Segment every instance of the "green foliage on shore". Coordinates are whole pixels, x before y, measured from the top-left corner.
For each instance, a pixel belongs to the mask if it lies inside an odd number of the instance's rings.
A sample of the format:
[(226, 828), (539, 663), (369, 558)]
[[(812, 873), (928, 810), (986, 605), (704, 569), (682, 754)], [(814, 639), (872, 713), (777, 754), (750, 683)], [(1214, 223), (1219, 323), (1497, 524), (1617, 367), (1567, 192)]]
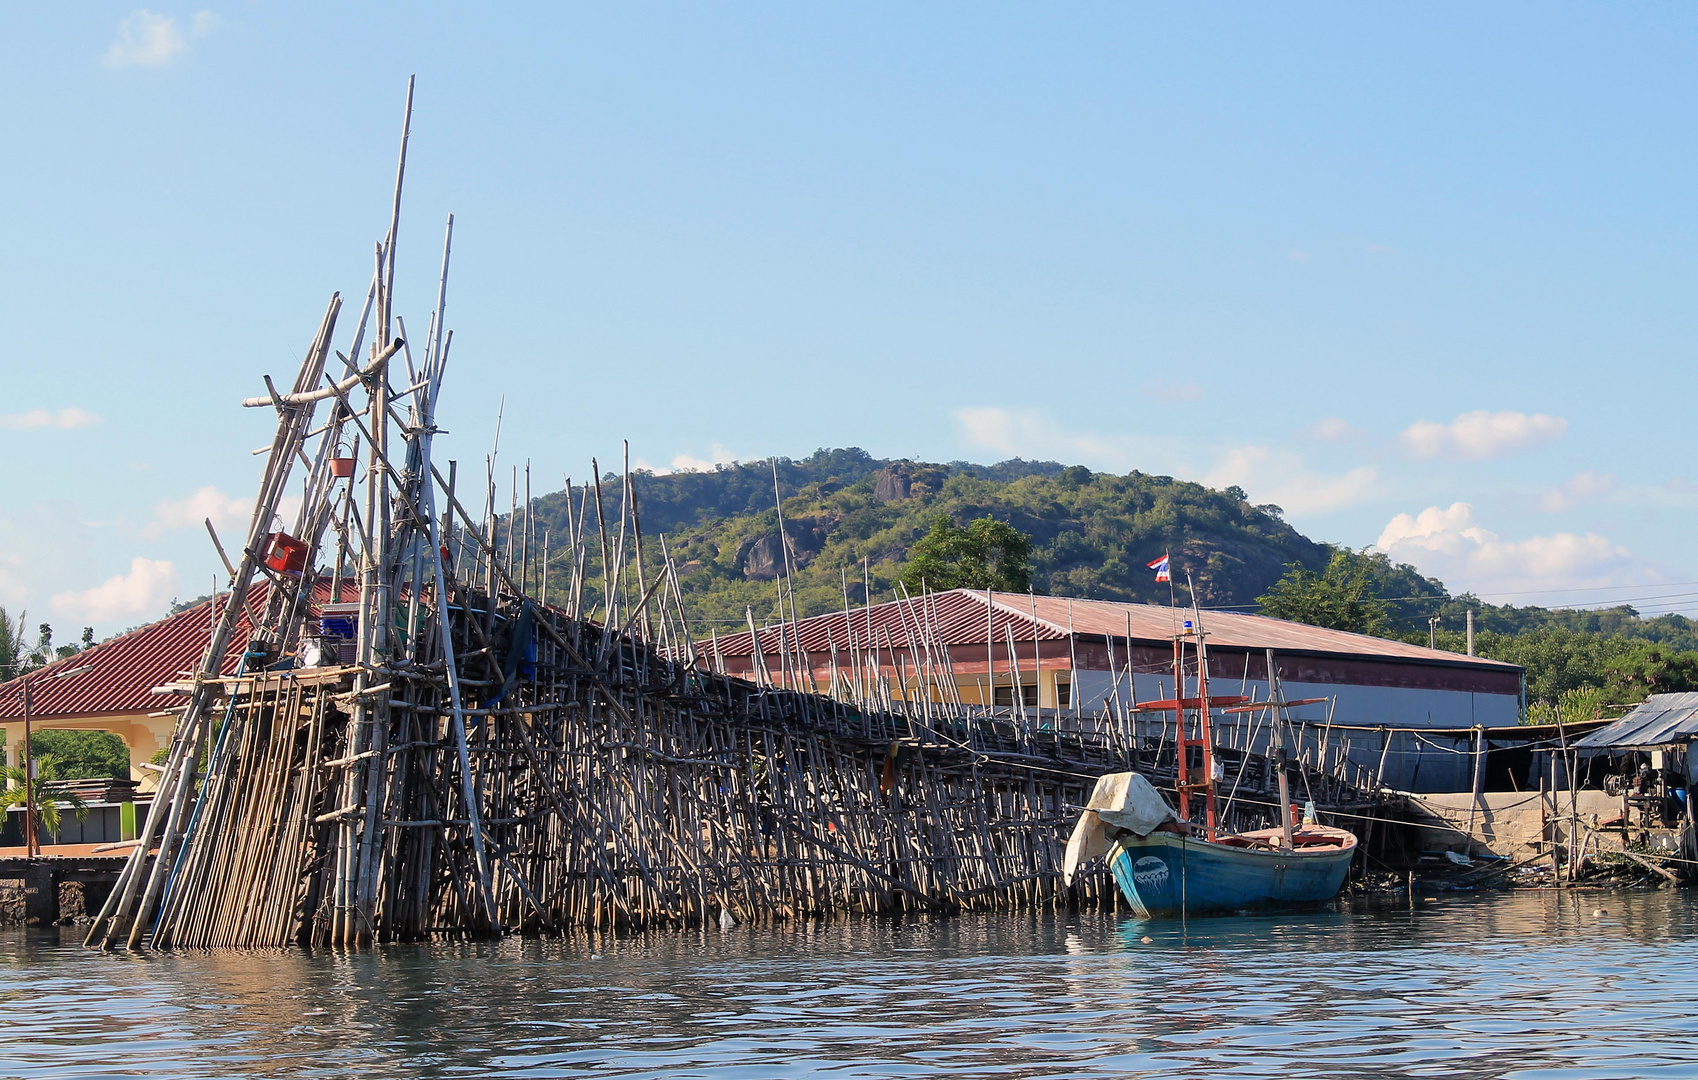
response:
[(31, 737), (31, 752), (38, 757), (52, 756), (56, 761), (58, 774), (62, 779), (81, 779), (103, 777), (130, 779), (130, 763), (128, 747), (117, 735), (102, 731), (60, 730), (36, 730)]
[(0, 777), (5, 783), (5, 789), (0, 791), (0, 815), (13, 808), (33, 803), (37, 822), (45, 836), (37, 835), (44, 840), (58, 833), (61, 822), (60, 804), (65, 803), (80, 819), (86, 811), (86, 804), (76, 793), (66, 788), (62, 782), (69, 778), (62, 774), (59, 762), (51, 756), (38, 756), (38, 776), (30, 778), (21, 766), (0, 766)]
[(1698, 624), (1677, 614), (1642, 620), (1629, 606), (1593, 611), (1490, 605), (1469, 594), (1451, 596), (1438, 580), (1424, 577), (1407, 564), (1393, 564), (1384, 554), (1338, 549), (1321, 574), (1295, 565), (1260, 600), (1263, 613), (1334, 628), (1377, 634), (1425, 645), (1429, 640), (1428, 617), (1439, 617), (1433, 636), (1438, 649), (1465, 653), (1467, 611), (1474, 610), (1476, 655), (1525, 667), (1529, 722), (1554, 722), (1559, 715), (1565, 722), (1613, 715), (1655, 693), (1698, 691)]

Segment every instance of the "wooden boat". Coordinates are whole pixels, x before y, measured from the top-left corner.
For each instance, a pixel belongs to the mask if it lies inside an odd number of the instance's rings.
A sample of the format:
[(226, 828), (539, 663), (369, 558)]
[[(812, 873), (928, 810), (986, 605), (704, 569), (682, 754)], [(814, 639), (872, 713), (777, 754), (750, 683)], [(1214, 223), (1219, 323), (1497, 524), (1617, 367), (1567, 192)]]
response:
[[(1246, 698), (1209, 696), (1207, 644), (1196, 607), (1175, 634), (1173, 669), (1175, 698), (1141, 703), (1138, 710), (1173, 712), (1176, 722), (1176, 814), (1141, 775), (1122, 773), (1101, 777), (1068, 845), (1064, 871), (1068, 881), (1082, 861), (1103, 854), (1123, 895), (1141, 918), (1210, 913), (1325, 902), (1338, 895), (1359, 843), (1353, 833), (1307, 820), (1295, 825), (1280, 729), (1289, 702), (1283, 701), (1270, 654), (1270, 700), (1246, 705)], [(1216, 785), (1222, 775), (1214, 754), (1211, 709), (1277, 709), (1272, 750), (1279, 782), (1278, 826), (1244, 833), (1225, 833), (1217, 825)], [(1189, 646), (1195, 678), (1187, 678)], [(1201, 809), (1202, 823), (1193, 824), (1194, 809)]]
[(1357, 838), (1347, 830), (1310, 824), (1293, 831), (1294, 846), (1286, 847), (1281, 827), (1207, 839), (1158, 829), (1143, 837), (1121, 831), (1111, 839), (1108, 859), (1115, 881), (1137, 915), (1142, 918), (1223, 912), (1322, 903), (1338, 895), (1355, 853)]

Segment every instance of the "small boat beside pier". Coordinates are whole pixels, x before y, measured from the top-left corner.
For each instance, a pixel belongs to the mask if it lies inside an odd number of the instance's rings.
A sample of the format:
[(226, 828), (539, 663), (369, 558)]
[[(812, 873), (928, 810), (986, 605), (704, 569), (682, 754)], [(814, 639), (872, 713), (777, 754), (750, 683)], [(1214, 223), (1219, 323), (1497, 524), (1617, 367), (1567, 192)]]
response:
[[(1219, 828), (1215, 790), (1221, 775), (1214, 752), (1210, 708), (1267, 708), (1282, 711), (1292, 703), (1280, 700), (1275, 679), (1273, 700), (1245, 705), (1245, 697), (1209, 697), (1207, 648), (1199, 611), (1194, 611), (1174, 636), (1174, 698), (1142, 703), (1141, 711), (1170, 711), (1175, 714), (1178, 746), (1176, 784), (1178, 811), (1139, 773), (1115, 773), (1100, 777), (1067, 846), (1063, 874), (1069, 882), (1083, 863), (1100, 856), (1106, 859), (1118, 888), (1140, 918), (1179, 916), (1323, 903), (1334, 898), (1342, 887), (1359, 843), (1353, 832), (1306, 820), (1297, 825), (1286, 776), (1286, 757), (1275, 722), (1274, 760), (1277, 764), (1280, 797), (1275, 827), (1235, 833)], [(1193, 807), (1201, 811), (1202, 822), (1193, 823)], [(1188, 681), (1194, 681), (1194, 696), (1187, 696)]]

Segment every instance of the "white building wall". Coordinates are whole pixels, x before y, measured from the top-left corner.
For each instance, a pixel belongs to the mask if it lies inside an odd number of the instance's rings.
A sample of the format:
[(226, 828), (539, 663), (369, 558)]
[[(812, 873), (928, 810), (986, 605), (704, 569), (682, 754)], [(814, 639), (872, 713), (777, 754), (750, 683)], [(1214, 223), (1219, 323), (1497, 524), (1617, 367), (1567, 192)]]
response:
[[(1329, 704), (1335, 700), (1331, 718), (1334, 725), (1415, 729), (1513, 726), (1519, 722), (1519, 696), (1462, 691), (1286, 681), (1282, 684), (1286, 699), (1325, 698), (1325, 702), (1292, 709), (1292, 719), (1320, 723), (1327, 721)], [(1402, 790), (1433, 792), (1471, 789), (1473, 760), (1469, 740), (1392, 732), (1383, 744), (1379, 731), (1343, 731), (1334, 729), (1331, 742), (1336, 754), (1349, 739), (1349, 759), (1364, 769), (1377, 770), (1384, 760), (1383, 784)], [(1086, 711), (1100, 710), (1104, 698), (1112, 695), (1112, 681), (1106, 672), (1075, 671), (1075, 702)], [(1211, 696), (1242, 694), (1264, 700), (1270, 695), (1266, 681), (1221, 679), (1210, 684)], [(1170, 697), (1173, 692), (1172, 678), (1164, 675), (1139, 674), (1135, 677), (1138, 701)], [(1240, 723), (1249, 728), (1256, 714), (1231, 714), (1217, 718), (1217, 724)], [(1265, 723), (1253, 749), (1265, 753), (1267, 740)], [(1125, 677), (1120, 684), (1125, 701)], [(1305, 738), (1316, 739), (1315, 728)]]
[[(1519, 722), (1518, 695), (1477, 693), (1465, 691), (1286, 681), (1282, 684), (1287, 700), (1319, 697), (1337, 701), (1331, 719), (1336, 724), (1367, 726), (1445, 728), (1513, 726)], [(1106, 672), (1075, 671), (1075, 700), (1080, 708), (1091, 710), (1100, 708), (1104, 698), (1112, 694), (1112, 681)], [(1211, 696), (1242, 695), (1265, 700), (1270, 694), (1265, 680), (1216, 680), (1210, 685)], [(1172, 696), (1172, 678), (1150, 674), (1136, 674), (1136, 700), (1145, 701)], [(1294, 719), (1326, 721), (1328, 705), (1324, 703), (1296, 708), (1292, 713)], [(1124, 675), (1120, 683), (1123, 696), (1126, 688)]]

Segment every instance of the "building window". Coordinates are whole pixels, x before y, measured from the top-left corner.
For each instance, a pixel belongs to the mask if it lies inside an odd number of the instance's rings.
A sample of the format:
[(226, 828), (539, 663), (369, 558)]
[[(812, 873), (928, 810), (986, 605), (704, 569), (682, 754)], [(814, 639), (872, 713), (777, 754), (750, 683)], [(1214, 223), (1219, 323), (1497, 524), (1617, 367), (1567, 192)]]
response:
[(1056, 679), (1056, 697), (1058, 708), (1071, 708), (1071, 681)]
[[(1014, 703), (1013, 698), (1013, 687), (1004, 685), (993, 687), (993, 704), (997, 706), (1007, 706), (1011, 707)], [(1036, 707), (1038, 703), (1038, 686), (1034, 684), (1022, 684), (1020, 688), (1022, 703), (1027, 707)]]

